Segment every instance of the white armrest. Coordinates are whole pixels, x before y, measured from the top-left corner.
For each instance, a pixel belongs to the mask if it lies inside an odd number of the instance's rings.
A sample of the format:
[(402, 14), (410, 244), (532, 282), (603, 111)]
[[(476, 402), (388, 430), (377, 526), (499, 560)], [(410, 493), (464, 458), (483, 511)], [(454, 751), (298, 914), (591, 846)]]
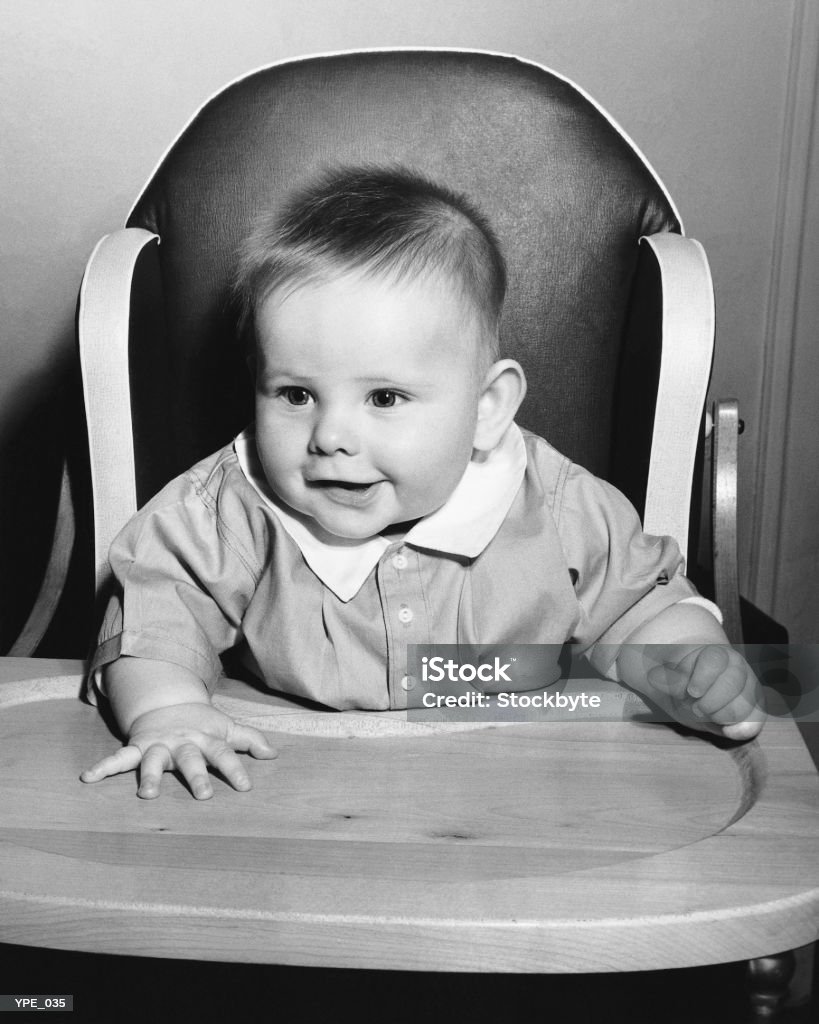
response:
[(648, 534), (674, 536), (686, 558), (689, 526), (690, 505), (696, 455), (713, 355), (714, 337), (714, 302), (712, 282), (707, 259), (700, 243), (672, 233), (660, 233), (640, 240), (650, 246), (658, 263), (662, 287), (662, 352), (643, 527)]
[(158, 242), (158, 236), (139, 228), (125, 228), (103, 237), (94, 250), (87, 264), (81, 287), (78, 317), (79, 349), (87, 420), (94, 509), (95, 577), (98, 594), (109, 575), (108, 554), (111, 542), (137, 508), (128, 362), (129, 326), (132, 301), (132, 285), (138, 261), (147, 248)]

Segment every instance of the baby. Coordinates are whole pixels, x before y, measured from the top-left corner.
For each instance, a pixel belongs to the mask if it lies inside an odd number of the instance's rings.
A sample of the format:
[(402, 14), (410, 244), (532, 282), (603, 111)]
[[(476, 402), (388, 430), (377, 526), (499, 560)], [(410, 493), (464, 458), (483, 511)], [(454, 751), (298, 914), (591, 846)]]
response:
[(221, 671), (220, 654), (238, 645), (248, 666), (271, 688), (337, 708), (388, 709), (418, 705), (419, 690), (407, 662), (407, 644), (577, 643), (597, 669), (645, 695), (678, 720), (741, 741), (757, 734), (763, 717), (757, 680), (743, 658), (729, 646), (713, 605), (701, 599), (683, 575), (681, 554), (673, 539), (643, 535), (636, 512), (621, 494), (513, 423), (527, 385), (516, 361), (499, 357), (498, 330), (507, 277), (497, 241), (481, 214), (465, 198), (405, 170), (363, 168), (334, 171), (294, 197), (276, 219), (263, 221), (243, 247), (236, 282), (245, 324), (254, 331), (255, 425), (166, 487), (121, 532), (109, 554), (118, 589), (107, 610), (91, 671), (95, 686), (106, 695), (127, 744), (81, 774), (87, 783), (140, 766), (139, 797), (157, 797), (165, 770), (180, 770), (198, 800), (212, 796), (209, 764), (239, 791), (251, 786), (237, 750), (263, 759), (276, 756), (262, 732), (237, 724), (210, 704)]

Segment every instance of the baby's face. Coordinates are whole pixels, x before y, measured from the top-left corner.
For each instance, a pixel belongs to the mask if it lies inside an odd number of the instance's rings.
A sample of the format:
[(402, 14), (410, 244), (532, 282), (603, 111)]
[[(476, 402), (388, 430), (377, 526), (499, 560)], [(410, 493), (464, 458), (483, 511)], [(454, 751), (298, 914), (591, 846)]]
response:
[(431, 513), (445, 502), (460, 479), (471, 457), (481, 388), (478, 367), (481, 341), (476, 317), (468, 316), (463, 301), (442, 281), (397, 282), (350, 272), (331, 280), (305, 284), (290, 292), (270, 294), (257, 312), (256, 441), (268, 484), (287, 505), (311, 517), (333, 536), (360, 539), (374, 536), (390, 525), (410, 521)]

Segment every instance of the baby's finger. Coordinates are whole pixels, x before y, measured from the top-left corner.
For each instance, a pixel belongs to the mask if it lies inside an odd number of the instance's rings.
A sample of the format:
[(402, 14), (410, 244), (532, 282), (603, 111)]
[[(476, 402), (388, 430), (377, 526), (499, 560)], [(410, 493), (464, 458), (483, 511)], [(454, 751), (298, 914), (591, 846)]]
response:
[(277, 751), (272, 747), (263, 733), (257, 729), (232, 722), (228, 730), (227, 741), (234, 750), (250, 753), (253, 757), (263, 759), (270, 759), (279, 757)]
[(80, 776), (81, 781), (88, 783), (98, 782), (107, 777), (134, 769), (138, 766), (142, 758), (142, 753), (138, 748), (129, 745), (122, 748), (115, 753), (102, 759), (89, 768), (84, 770)]
[(731, 725), (751, 720), (756, 721), (763, 721), (765, 717), (762, 697), (753, 679), (743, 689), (741, 693), (721, 707), (708, 714), (709, 719), (720, 726)]
[(732, 725), (722, 726), (721, 731), (726, 738), (737, 741), (746, 741), (751, 739), (758, 735), (762, 728), (764, 723), (764, 718), (758, 720), (754, 719), (743, 721)]
[(752, 679), (749, 684), (747, 671), (744, 665), (732, 665), (715, 680), (709, 689), (698, 698), (693, 706), (696, 710), (705, 716), (712, 717), (718, 712), (742, 696), (747, 692), (747, 706), (751, 706), (755, 689)]
[(188, 784), (194, 797), (198, 800), (209, 799), (214, 793), (203, 754), (199, 746), (192, 742), (187, 742), (176, 749), (174, 757), (176, 765)]
[(728, 670), (731, 663), (729, 651), (724, 647), (716, 645), (709, 645), (688, 655), (680, 664), (680, 668), (688, 673), (690, 679), (686, 692), (688, 696), (696, 700), (710, 691), (716, 681)]
[(680, 701), (685, 698), (689, 677), (687, 673), (667, 664), (660, 664), (650, 669), (646, 677), (649, 684), (661, 693)]
[(171, 753), (167, 746), (158, 743), (151, 745), (143, 755), (140, 771), (140, 782), (137, 793), (138, 797), (145, 799), (153, 799), (159, 795), (162, 776), (165, 770), (170, 769), (172, 762)]
[(251, 781), (240, 760), (234, 750), (221, 740), (210, 739), (203, 744), (203, 750), (210, 764), (217, 769), (234, 788), (240, 791), (245, 791), (251, 789)]

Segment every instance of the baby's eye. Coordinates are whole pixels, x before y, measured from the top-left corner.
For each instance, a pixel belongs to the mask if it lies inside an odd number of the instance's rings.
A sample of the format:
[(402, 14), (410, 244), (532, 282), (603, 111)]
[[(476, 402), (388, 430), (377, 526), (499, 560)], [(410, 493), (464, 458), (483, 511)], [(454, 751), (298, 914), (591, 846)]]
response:
[(375, 407), (380, 408), (391, 408), (400, 400), (401, 396), (397, 392), (386, 389), (380, 389), (372, 393), (371, 399)]
[(305, 388), (297, 386), (287, 386), (280, 389), (279, 394), (290, 404), (296, 406), (303, 406), (309, 403), (311, 396), (310, 392)]

